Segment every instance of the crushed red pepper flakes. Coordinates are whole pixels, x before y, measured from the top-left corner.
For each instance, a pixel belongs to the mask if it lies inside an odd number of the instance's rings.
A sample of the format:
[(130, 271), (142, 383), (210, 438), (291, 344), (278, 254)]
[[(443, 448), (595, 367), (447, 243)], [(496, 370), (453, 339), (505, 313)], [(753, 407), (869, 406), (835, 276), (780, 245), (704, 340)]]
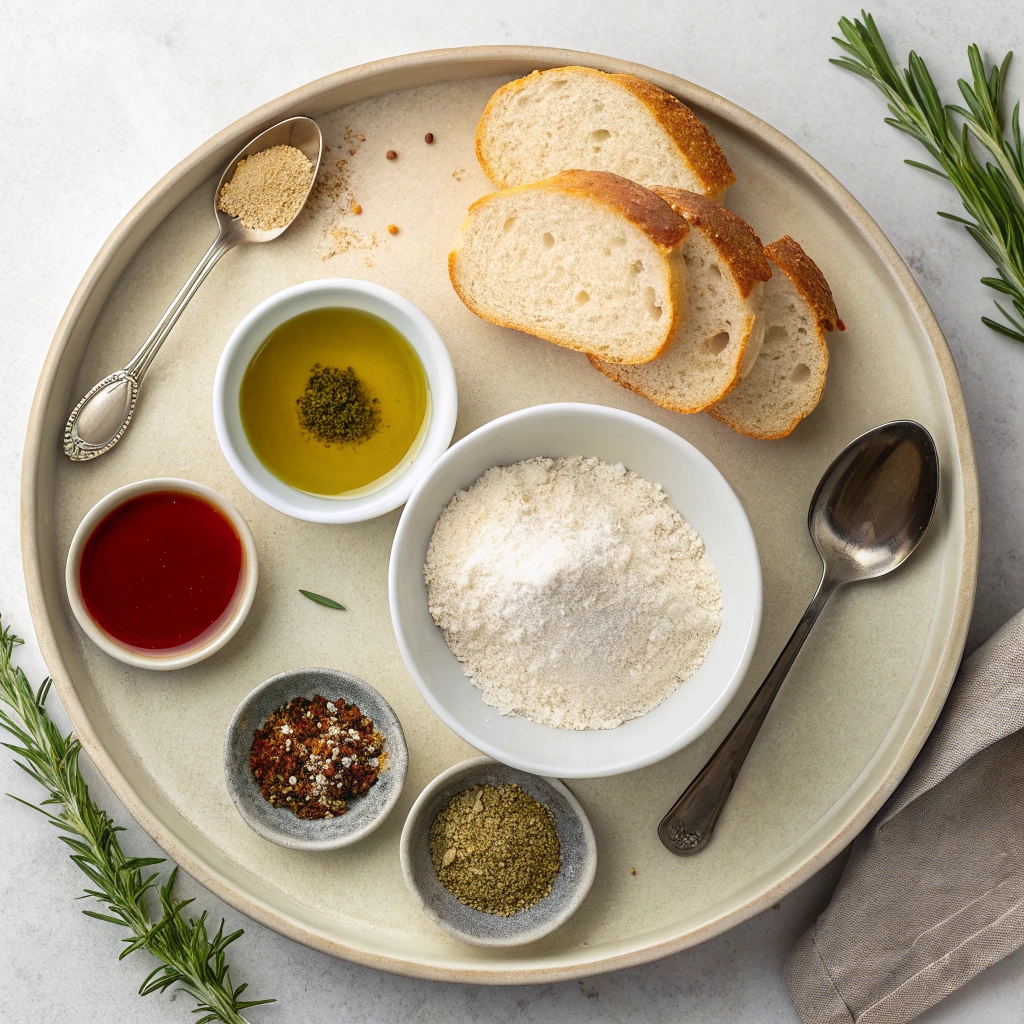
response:
[(332, 818), (347, 813), (349, 799), (364, 793), (375, 783), (386, 764), (385, 739), (358, 707), (339, 700), (333, 702), (318, 694), (311, 699), (298, 697), (271, 713), (263, 727), (255, 731), (250, 754), (250, 767), (265, 799), (273, 805), (289, 809), (300, 819)]

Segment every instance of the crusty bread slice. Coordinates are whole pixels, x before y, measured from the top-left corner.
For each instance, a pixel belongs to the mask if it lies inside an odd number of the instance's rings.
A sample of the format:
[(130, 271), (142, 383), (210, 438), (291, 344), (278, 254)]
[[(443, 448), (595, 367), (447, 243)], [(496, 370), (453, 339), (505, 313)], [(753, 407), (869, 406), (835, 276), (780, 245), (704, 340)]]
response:
[(641, 186), (610, 173), (570, 170), (533, 184), (506, 189), (482, 197), (471, 206), (449, 260), (449, 277), (460, 298), (475, 314), (498, 325), (518, 329), (572, 349), (594, 354), (612, 363), (637, 363), (653, 359), (668, 345), (680, 321), (685, 299), (685, 266), (681, 249), (690, 227), (662, 198)]
[(836, 328), (845, 329), (838, 316), (831, 291), (820, 269), (791, 237), (785, 236), (765, 247), (765, 254), (778, 269), (766, 286), (761, 316), (765, 325), (765, 334), (760, 354), (750, 373), (721, 401), (707, 410), (711, 415), (738, 432), (754, 438), (773, 439), (787, 436), (818, 404), (825, 384), (828, 361), (828, 350), (824, 334)]
[(476, 131), (476, 154), (486, 174), (500, 187), (519, 185), (542, 179), (571, 168), (609, 171), (649, 187), (663, 185), (687, 189), (719, 199), (736, 178), (712, 134), (679, 99), (644, 80), (627, 74), (608, 74), (589, 68), (571, 66), (536, 72), (499, 88), (487, 104)]
[(772, 275), (759, 238), (747, 223), (709, 198), (686, 191), (659, 187), (653, 190), (690, 224), (691, 230), (682, 248), (687, 268), (686, 315), (669, 348), (654, 361), (638, 366), (616, 366), (592, 357), (591, 362), (614, 381), (664, 407), (682, 413), (700, 412), (726, 395), (752, 363), (760, 346), (763, 329), (758, 315), (764, 283)]

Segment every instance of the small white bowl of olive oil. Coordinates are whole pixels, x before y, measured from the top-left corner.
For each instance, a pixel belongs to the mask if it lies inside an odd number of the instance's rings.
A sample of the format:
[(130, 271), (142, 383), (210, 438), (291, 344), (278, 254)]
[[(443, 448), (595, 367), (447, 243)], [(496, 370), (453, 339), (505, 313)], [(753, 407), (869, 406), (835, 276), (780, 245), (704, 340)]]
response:
[(213, 387), (214, 420), (220, 445), (232, 469), (254, 495), (273, 508), (297, 519), (324, 523), (349, 523), (373, 518), (402, 506), (430, 467), (449, 446), (456, 422), (457, 394), (453, 366), (443, 340), (423, 312), (401, 295), (378, 285), (352, 278), (310, 281), (283, 290), (263, 301), (236, 326), (221, 355)]

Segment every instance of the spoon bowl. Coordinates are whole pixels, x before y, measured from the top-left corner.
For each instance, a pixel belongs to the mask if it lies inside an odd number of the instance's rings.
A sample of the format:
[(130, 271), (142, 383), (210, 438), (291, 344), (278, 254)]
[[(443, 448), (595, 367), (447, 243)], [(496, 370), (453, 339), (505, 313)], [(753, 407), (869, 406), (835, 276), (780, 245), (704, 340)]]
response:
[(808, 516), (808, 529), (825, 566), (825, 573), (838, 584), (885, 575), (906, 560), (923, 537), (932, 517), (938, 492), (938, 455), (929, 431), (914, 421), (893, 421), (869, 431), (848, 445), (825, 471), (812, 499)]
[[(214, 193), (214, 210), (219, 228), (218, 235), (146, 341), (125, 367), (112, 373), (93, 386), (73, 409), (65, 425), (63, 437), (64, 453), (73, 461), (88, 461), (110, 451), (125, 434), (134, 414), (142, 380), (164, 342), (186, 306), (219, 259), (237, 244), (272, 241), (289, 228), (304, 207), (317, 177), (322, 151), (322, 135), (316, 123), (308, 117), (296, 116), (277, 123), (255, 137), (229, 161)], [(313, 173), (303, 202), (287, 224), (271, 230), (252, 229), (217, 208), (217, 200), (225, 183), (233, 176), (239, 162), (247, 156), (278, 145), (291, 145), (303, 152), (313, 165)]]
[[(322, 153), (322, 134), (315, 121), (303, 116), (298, 116), (280, 122), (268, 128), (253, 139), (229, 161), (218, 183), (214, 196), (213, 203), (222, 238), (230, 238), (232, 244), (266, 242), (278, 237), (291, 226), (305, 204), (316, 180)], [(246, 227), (238, 220), (220, 210), (217, 205), (217, 200), (224, 186), (233, 176), (238, 164), (250, 155), (280, 145), (287, 145), (299, 149), (313, 165), (313, 174), (303, 203), (290, 222), (280, 227), (269, 230), (260, 230)]]

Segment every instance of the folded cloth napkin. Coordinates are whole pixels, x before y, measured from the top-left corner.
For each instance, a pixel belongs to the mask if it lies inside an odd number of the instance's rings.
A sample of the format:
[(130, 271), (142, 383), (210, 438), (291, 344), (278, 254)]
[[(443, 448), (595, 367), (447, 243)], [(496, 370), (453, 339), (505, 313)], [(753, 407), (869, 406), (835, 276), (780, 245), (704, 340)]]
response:
[(904, 780), (854, 844), (850, 858), (829, 906), (792, 950), (784, 972), (787, 986), (803, 1024), (902, 1024), (917, 1016), (986, 968), (1024, 944), (1024, 706), (1024, 610), (962, 664), (939, 722)]

